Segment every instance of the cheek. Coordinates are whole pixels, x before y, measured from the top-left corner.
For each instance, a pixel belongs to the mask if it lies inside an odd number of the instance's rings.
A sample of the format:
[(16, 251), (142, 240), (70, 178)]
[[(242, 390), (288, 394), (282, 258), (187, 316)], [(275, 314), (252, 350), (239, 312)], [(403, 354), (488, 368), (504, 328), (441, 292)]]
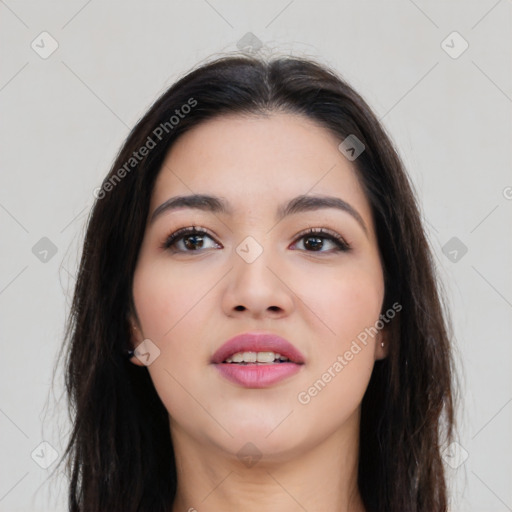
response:
[(335, 431), (357, 412), (369, 383), (373, 368), (373, 361), (368, 361), (368, 357), (364, 355), (364, 348), (362, 353), (354, 355), (352, 361), (345, 361), (334, 359), (329, 365), (323, 366), (321, 370), (297, 395), (296, 407), (297, 413), (296, 418), (311, 429), (311, 435), (315, 435), (315, 431), (319, 428), (318, 422), (307, 422), (311, 418), (322, 418), (322, 424), (321, 428), (323, 433)]
[(379, 266), (372, 264), (367, 266), (361, 265), (348, 266), (335, 277), (331, 274), (328, 280), (322, 280), (317, 288), (318, 292), (310, 295), (312, 307), (328, 328), (321, 331), (325, 334), (316, 341), (320, 349), (312, 352), (311, 373), (308, 381), (296, 397), (302, 414), (311, 417), (318, 415), (324, 418), (324, 429), (334, 429), (346, 420), (359, 406), (366, 390), (373, 370), (375, 337), (368, 334), (370, 327), (374, 327), (380, 315), (384, 293), (383, 277)]
[(384, 294), (383, 276), (380, 267), (373, 263), (366, 265), (355, 262), (347, 265), (335, 272), (331, 269), (323, 269), (319, 272), (304, 273), (294, 281), (297, 290), (301, 290), (300, 295), (305, 305), (315, 313), (320, 330), (323, 349), (318, 355), (325, 361), (326, 356), (332, 357), (332, 353), (347, 349), (350, 345), (351, 341), (368, 328), (375, 325), (381, 311)]
[(197, 306), (211, 287), (213, 280), (208, 278), (208, 272), (199, 272), (195, 269), (182, 269), (178, 272), (163, 260), (159, 261), (155, 259), (150, 264), (142, 260), (136, 270), (134, 276), (133, 291), (134, 303), (146, 337), (165, 343), (172, 338), (173, 333), (189, 321), (186, 317), (197, 317)]
[(201, 299), (212, 287), (207, 274), (198, 272), (190, 267), (190, 271), (177, 271), (164, 261), (141, 259), (134, 274), (133, 287), (134, 303), (143, 329), (144, 337), (152, 340), (160, 350), (159, 356), (147, 368), (156, 391), (165, 407), (171, 415), (180, 418), (180, 422), (186, 425), (189, 430), (194, 430), (194, 424), (187, 423), (189, 417), (194, 418), (205, 413), (199, 408), (196, 412), (188, 390), (198, 396), (202, 396), (197, 390), (197, 368), (200, 363), (197, 344), (206, 336), (202, 329), (203, 323), (196, 320), (210, 317), (211, 312), (205, 311), (208, 301)]

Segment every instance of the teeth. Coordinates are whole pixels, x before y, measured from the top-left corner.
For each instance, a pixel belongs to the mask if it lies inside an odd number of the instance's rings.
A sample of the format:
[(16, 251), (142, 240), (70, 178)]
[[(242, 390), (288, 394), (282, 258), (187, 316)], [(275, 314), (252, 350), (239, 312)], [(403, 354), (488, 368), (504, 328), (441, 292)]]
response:
[(243, 355), (243, 361), (248, 362), (256, 362), (257, 360), (257, 353), (253, 352), (244, 352)]
[(264, 362), (269, 363), (273, 362), (275, 358), (275, 354), (272, 352), (259, 352), (258, 354), (257, 352), (256, 360), (259, 362)]
[(239, 352), (226, 359), (226, 363), (273, 363), (276, 361), (288, 361), (288, 358), (278, 353), (270, 352)]

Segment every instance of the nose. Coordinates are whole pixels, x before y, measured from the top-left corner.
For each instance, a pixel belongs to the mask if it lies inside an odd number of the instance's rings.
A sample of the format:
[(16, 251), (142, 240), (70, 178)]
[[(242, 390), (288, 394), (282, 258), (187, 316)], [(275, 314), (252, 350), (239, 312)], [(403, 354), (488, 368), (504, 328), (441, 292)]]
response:
[(233, 253), (233, 267), (227, 278), (228, 283), (224, 292), (222, 306), (226, 315), (231, 317), (245, 315), (255, 319), (271, 318), (275, 319), (288, 316), (294, 307), (294, 294), (288, 281), (283, 262), (278, 261), (278, 256), (269, 249), (264, 248), (253, 240), (247, 244), (241, 243)]

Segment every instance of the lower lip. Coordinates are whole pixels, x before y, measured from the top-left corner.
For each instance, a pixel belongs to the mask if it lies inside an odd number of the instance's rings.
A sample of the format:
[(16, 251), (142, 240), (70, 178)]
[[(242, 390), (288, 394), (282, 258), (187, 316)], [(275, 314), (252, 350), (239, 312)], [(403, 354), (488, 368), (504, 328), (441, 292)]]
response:
[(225, 378), (232, 382), (248, 388), (261, 388), (268, 387), (281, 381), (300, 371), (302, 365), (293, 363), (255, 364), (250, 364), (244, 365), (228, 363), (215, 364), (215, 366)]

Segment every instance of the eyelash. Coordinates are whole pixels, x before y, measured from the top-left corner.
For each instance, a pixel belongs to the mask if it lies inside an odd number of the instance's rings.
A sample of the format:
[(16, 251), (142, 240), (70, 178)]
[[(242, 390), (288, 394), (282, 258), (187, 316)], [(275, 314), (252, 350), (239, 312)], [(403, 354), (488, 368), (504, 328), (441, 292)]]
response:
[[(335, 232), (324, 228), (310, 228), (297, 235), (296, 241), (306, 238), (315, 236), (319, 238), (330, 240), (336, 245), (337, 249), (326, 251), (307, 251), (305, 252), (318, 253), (347, 252), (351, 250), (351, 246), (339, 235)], [(212, 235), (205, 230), (195, 226), (179, 229), (168, 236), (160, 248), (167, 250), (171, 250), (171, 247), (187, 236), (198, 235), (206, 235), (213, 239)], [(201, 251), (178, 251), (180, 250), (171, 252), (180, 252), (191, 253)]]

